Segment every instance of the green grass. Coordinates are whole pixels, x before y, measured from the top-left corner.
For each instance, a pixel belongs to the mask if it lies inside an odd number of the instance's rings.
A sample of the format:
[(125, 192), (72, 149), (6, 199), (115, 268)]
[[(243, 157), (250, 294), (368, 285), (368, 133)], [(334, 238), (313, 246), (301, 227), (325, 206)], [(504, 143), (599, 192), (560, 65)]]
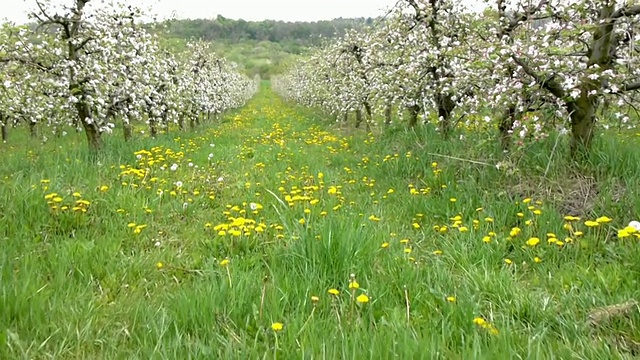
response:
[[(82, 134), (73, 134), (41, 144), (17, 130), (1, 149), (0, 178), (0, 358), (122, 359), (177, 358), (327, 358), (400, 358), (493, 359), (511, 357), (532, 358), (629, 358), (640, 355), (640, 315), (636, 305), (587, 323), (594, 309), (640, 300), (640, 240), (633, 236), (618, 240), (617, 232), (640, 214), (640, 159), (637, 136), (607, 133), (598, 138), (590, 163), (579, 168), (567, 161), (565, 139), (551, 139), (505, 156), (485, 134), (466, 133), (467, 139), (444, 142), (429, 126), (413, 132), (399, 127), (367, 133), (345, 133), (328, 125), (317, 112), (284, 103), (266, 87), (246, 107), (226, 116), (223, 121), (192, 132), (174, 132), (154, 140), (139, 135), (135, 142), (125, 144), (117, 133), (106, 139), (107, 150), (95, 160), (88, 155)], [(609, 216), (613, 221), (590, 229), (583, 221)], [(80, 199), (90, 202), (87, 212), (71, 210)], [(567, 209), (582, 216), (567, 229)], [(359, 304), (354, 298), (366, 293), (369, 302)], [(537, 246), (526, 245), (532, 236), (541, 239)], [(359, 289), (349, 289), (352, 273)], [(283, 323), (283, 330), (273, 331), (272, 323)], [(509, 164), (504, 170), (494, 168), (497, 162)], [(515, 226), (522, 230), (518, 236), (509, 236)], [(473, 323), (476, 318), (483, 318), (489, 326)], [(560, 240), (547, 241), (551, 232)]]

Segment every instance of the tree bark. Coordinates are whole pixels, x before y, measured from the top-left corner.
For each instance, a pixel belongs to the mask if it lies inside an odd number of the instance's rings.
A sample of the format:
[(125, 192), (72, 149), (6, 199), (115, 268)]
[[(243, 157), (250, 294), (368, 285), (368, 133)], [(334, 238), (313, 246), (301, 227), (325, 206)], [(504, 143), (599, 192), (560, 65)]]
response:
[(359, 128), (363, 120), (363, 116), (362, 111), (361, 109), (357, 109), (356, 112), (356, 119), (355, 128)]
[(510, 105), (504, 112), (501, 118), (499, 123), (500, 141), (502, 149), (506, 151), (510, 148), (511, 144), (511, 134), (510, 132), (513, 128), (515, 122), (516, 114), (516, 109), (514, 105)]
[(83, 101), (80, 101), (75, 104), (76, 109), (78, 114), (78, 118), (85, 132), (87, 139), (90, 152), (97, 152), (101, 150), (103, 145), (99, 129), (94, 122), (90, 122), (92, 112), (89, 105)]
[(391, 103), (388, 103), (385, 109), (384, 115), (385, 117), (385, 126), (390, 126), (392, 121), (392, 107)]
[(409, 112), (409, 121), (408, 126), (412, 128), (416, 126), (418, 122), (418, 120), (419, 114), (421, 110), (421, 106), (417, 104), (413, 104), (415, 105), (412, 105), (407, 108)]
[(29, 129), (31, 138), (37, 138), (38, 134), (36, 125), (38, 124), (34, 122), (29, 122)]
[(372, 108), (369, 102), (365, 100), (364, 105), (367, 117), (365, 120), (365, 128), (368, 133), (370, 131), (370, 127), (373, 120), (373, 117)]
[(594, 133), (596, 121), (596, 115), (597, 105), (595, 97), (589, 97), (588, 90), (585, 89), (578, 100), (567, 104), (568, 110), (570, 114), (571, 126), (570, 157), (575, 160), (581, 160), (586, 156), (590, 149)]
[(126, 122), (123, 118), (123, 133), (124, 139), (127, 143), (128, 142), (132, 139), (132, 133), (133, 133), (131, 125), (127, 120)]
[(151, 138), (155, 139), (157, 136), (157, 121), (152, 117), (148, 119), (148, 124)]
[(1, 113), (0, 114), (0, 129), (1, 139), (3, 143), (6, 143), (8, 139), (8, 127), (6, 123), (8, 117)]
[(441, 131), (445, 139), (449, 137), (453, 129), (453, 125), (451, 122), (451, 115), (457, 104), (452, 100), (452, 95), (439, 93), (436, 98)]

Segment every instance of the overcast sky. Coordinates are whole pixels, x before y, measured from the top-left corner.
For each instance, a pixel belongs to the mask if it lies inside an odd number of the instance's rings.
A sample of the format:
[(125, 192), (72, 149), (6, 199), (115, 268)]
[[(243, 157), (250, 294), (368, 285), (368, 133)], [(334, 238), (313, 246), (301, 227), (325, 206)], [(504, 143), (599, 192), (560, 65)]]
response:
[[(153, 5), (153, 11), (162, 17), (170, 16), (174, 13), (180, 18), (210, 18), (220, 15), (233, 19), (258, 20), (268, 19), (290, 21), (306, 21), (329, 20), (334, 18), (373, 17), (383, 14), (384, 9), (394, 5), (398, 0), (260, 0), (139, 0), (131, 2)], [(26, 21), (26, 11), (35, 5), (35, 0), (0, 0), (0, 19), (7, 19), (13, 22), (22, 23)], [(52, 0), (58, 3), (71, 3), (72, 0)]]

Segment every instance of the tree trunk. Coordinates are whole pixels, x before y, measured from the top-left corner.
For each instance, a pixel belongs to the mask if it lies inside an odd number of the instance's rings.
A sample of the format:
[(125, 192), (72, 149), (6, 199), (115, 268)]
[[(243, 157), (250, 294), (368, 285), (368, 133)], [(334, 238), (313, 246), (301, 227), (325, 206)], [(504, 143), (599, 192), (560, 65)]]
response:
[(392, 107), (391, 103), (388, 103), (385, 109), (384, 115), (385, 117), (385, 126), (390, 126), (392, 121)]
[(500, 141), (502, 149), (506, 151), (510, 148), (511, 142), (511, 134), (510, 132), (513, 128), (515, 121), (516, 113), (516, 109), (514, 105), (510, 105), (505, 111), (502, 116), (499, 123)]
[(156, 121), (152, 118), (151, 117), (148, 121), (148, 123), (150, 131), (150, 135), (154, 140), (157, 136), (157, 126)]
[(368, 133), (370, 131), (370, 127), (373, 120), (372, 108), (369, 102), (365, 100), (364, 105), (367, 117), (365, 120), (365, 128)]
[(6, 125), (7, 118), (4, 114), (0, 113), (0, 129), (1, 139), (3, 143), (6, 143), (7, 141), (8, 134), (7, 123)]
[(418, 119), (421, 108), (419, 105), (415, 104), (408, 107), (409, 115), (409, 121), (408, 126), (412, 128), (416, 126), (418, 122)]
[(178, 121), (178, 125), (180, 130), (183, 131), (185, 130), (184, 121), (183, 117), (181, 117), (183, 116), (179, 117)]
[(596, 105), (593, 99), (589, 99), (587, 95), (585, 94), (579, 98), (577, 102), (569, 104), (571, 124), (571, 131), (572, 137), (570, 143), (570, 155), (573, 160), (583, 160), (589, 152), (593, 138), (596, 119), (595, 113), (596, 111)]
[(37, 138), (38, 135), (37, 130), (37, 126), (36, 128), (37, 123), (33, 122), (29, 122), (29, 129), (31, 138)]
[(363, 120), (363, 116), (362, 111), (361, 109), (357, 109), (356, 112), (356, 119), (355, 128), (359, 128)]
[(96, 153), (102, 149), (102, 143), (101, 134), (95, 122), (90, 122), (87, 120), (91, 120), (91, 109), (87, 103), (80, 101), (75, 104), (76, 109), (78, 114), (78, 119), (82, 126), (86, 134), (87, 139), (90, 152)]
[(456, 104), (452, 99), (451, 95), (447, 94), (438, 94), (436, 98), (438, 109), (438, 113), (442, 135), (446, 138), (445, 139), (449, 137), (453, 129), (453, 125), (451, 121), (451, 115), (456, 106)]
[(123, 119), (123, 132), (124, 140), (127, 142), (131, 140), (132, 138), (132, 129), (131, 124)]

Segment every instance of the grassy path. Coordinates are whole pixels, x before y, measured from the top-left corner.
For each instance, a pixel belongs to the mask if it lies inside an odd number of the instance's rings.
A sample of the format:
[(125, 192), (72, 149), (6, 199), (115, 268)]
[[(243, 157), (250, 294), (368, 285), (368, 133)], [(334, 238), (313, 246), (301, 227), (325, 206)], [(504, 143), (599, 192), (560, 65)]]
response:
[[(38, 151), (13, 149), (0, 167), (1, 240), (0, 267), (0, 358), (124, 359), (139, 358), (277, 358), (375, 359), (398, 358), (496, 359), (519, 355), (525, 358), (617, 358), (640, 353), (640, 314), (627, 301), (640, 298), (640, 243), (635, 236), (616, 240), (616, 230), (632, 219), (571, 219), (538, 199), (508, 199), (497, 185), (501, 175), (495, 168), (463, 166), (455, 161), (436, 163), (411, 142), (389, 135), (376, 137), (362, 133), (346, 137), (314, 120), (311, 112), (285, 104), (266, 88), (246, 107), (211, 128), (128, 144), (110, 138), (109, 151), (97, 166), (86, 162), (79, 150), (64, 150), (55, 142)], [(615, 304), (624, 304), (595, 314), (592, 309)], [(587, 323), (590, 315), (595, 316), (595, 325)]]

